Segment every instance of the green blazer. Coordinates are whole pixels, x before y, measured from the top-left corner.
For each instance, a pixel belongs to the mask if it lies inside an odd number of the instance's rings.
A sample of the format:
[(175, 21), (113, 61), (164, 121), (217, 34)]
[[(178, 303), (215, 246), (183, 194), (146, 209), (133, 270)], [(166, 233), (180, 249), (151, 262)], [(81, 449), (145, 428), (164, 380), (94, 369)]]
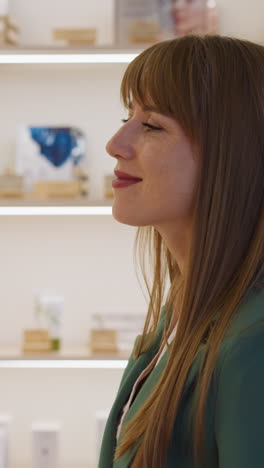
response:
[[(206, 457), (209, 468), (264, 468), (264, 290), (253, 287), (247, 293), (244, 300), (237, 309), (237, 313), (230, 326), (228, 332), (239, 332), (236, 336), (223, 339), (218, 355), (217, 362), (209, 389), (206, 406), (205, 419), (205, 435)], [(166, 306), (163, 306), (155, 339), (148, 351), (144, 353), (135, 361), (131, 353), (127, 366), (123, 374), (117, 395), (107, 421), (102, 442), (98, 468), (129, 468), (135, 453), (141, 441), (131, 450), (127, 451), (121, 458), (113, 462), (114, 451), (116, 443), (116, 433), (121, 411), (128, 399), (135, 381), (157, 352), (161, 341), (166, 311)], [(164, 468), (195, 468), (191, 456), (191, 420), (193, 416), (193, 390), (202, 354), (201, 350), (194, 361), (187, 378), (182, 396), (181, 405), (175, 423), (171, 442), (167, 454), (167, 458), (164, 462)], [(160, 377), (164, 368), (168, 355), (167, 350), (142, 386), (132, 404), (124, 420), (124, 424), (131, 420), (152, 392)], [(246, 331), (239, 331), (245, 327), (251, 327)], [(134, 348), (140, 335), (135, 339)]]

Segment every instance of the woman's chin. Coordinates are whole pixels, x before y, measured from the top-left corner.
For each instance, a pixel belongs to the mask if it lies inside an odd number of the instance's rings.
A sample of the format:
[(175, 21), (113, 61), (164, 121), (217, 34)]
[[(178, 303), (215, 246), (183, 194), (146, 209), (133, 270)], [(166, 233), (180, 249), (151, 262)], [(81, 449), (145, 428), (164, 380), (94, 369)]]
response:
[(120, 209), (113, 204), (112, 211), (113, 218), (118, 222), (124, 224), (137, 227), (149, 225), (146, 223), (146, 219), (142, 219), (142, 213), (141, 216), (137, 213), (129, 213), (128, 209), (121, 208), (123, 209)]

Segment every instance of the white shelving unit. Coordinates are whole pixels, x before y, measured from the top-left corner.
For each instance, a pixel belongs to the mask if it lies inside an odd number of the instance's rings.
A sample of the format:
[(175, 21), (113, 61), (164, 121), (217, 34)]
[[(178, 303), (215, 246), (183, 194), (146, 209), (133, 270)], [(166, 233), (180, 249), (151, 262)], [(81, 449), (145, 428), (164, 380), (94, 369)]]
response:
[[(17, 347), (0, 346), (0, 364), (1, 380), (5, 382), (2, 388), (2, 411), (7, 411), (8, 405), (16, 423), (12, 440), (16, 441), (13, 447), (17, 459), (11, 466), (15, 468), (28, 467), (29, 449), (31, 443), (29, 437), (29, 422), (37, 418), (49, 419), (62, 417), (71, 426), (64, 428), (61, 451), (65, 468), (82, 468), (86, 466), (95, 468), (97, 463), (95, 454), (96, 436), (94, 414), (95, 409), (111, 408), (123, 371), (126, 366), (130, 353), (121, 352), (115, 355), (93, 354), (83, 347), (67, 347), (59, 352), (46, 354), (23, 354)], [(113, 68), (119, 70), (132, 60), (139, 51), (96, 47), (92, 50), (84, 50), (41, 47), (24, 47), (15, 49), (11, 48), (0, 49), (0, 67), (13, 81), (11, 86), (20, 86), (19, 75), (32, 73), (32, 77), (43, 72), (47, 78), (49, 73), (57, 73), (61, 75), (63, 70), (74, 74), (74, 80), (78, 81), (84, 71), (88, 77), (87, 70), (91, 70), (94, 74), (101, 71), (107, 83), (109, 77), (108, 70), (114, 75)], [(21, 222), (25, 226), (33, 226), (32, 217), (38, 215), (55, 215), (55, 229), (58, 233), (59, 226), (56, 215), (65, 215), (63, 223), (69, 223), (65, 217), (75, 215), (78, 221), (80, 215), (97, 215), (98, 235), (105, 215), (111, 216), (113, 199), (90, 198), (46, 200), (12, 199), (0, 199), (0, 222), (6, 223), (6, 216), (12, 217), (9, 222), (18, 227), (17, 216), (23, 215)], [(79, 415), (77, 422), (67, 401), (76, 400), (76, 394), (78, 398), (76, 405), (76, 411)], [(105, 242), (111, 241), (111, 232), (105, 231)], [(74, 438), (76, 424), (76, 433), (88, 432), (86, 436)], [(39, 396), (40, 408), (33, 402), (35, 394)], [(13, 394), (12, 389), (18, 386), (21, 397)], [(25, 423), (19, 427), (19, 421), (24, 418)], [(51, 235), (53, 226), (48, 218)], [(86, 407), (82, 410), (82, 403), (86, 401)], [(98, 256), (99, 262), (101, 254), (98, 248)]]
[[(0, 412), (13, 415), (11, 468), (30, 468), (30, 423), (36, 419), (64, 419), (61, 450), (63, 468), (97, 468), (95, 449), (96, 443), (94, 414), (97, 409), (110, 409), (115, 398), (127, 359), (109, 357), (91, 357), (86, 351), (66, 344), (64, 356), (22, 356), (18, 349), (8, 347), (8, 343), (18, 343), (19, 335), (14, 329), (21, 331), (31, 317), (31, 294), (34, 288), (53, 288), (66, 294), (68, 302), (65, 317), (65, 337), (74, 336), (80, 345), (86, 340), (90, 313), (98, 305), (120, 305), (120, 308), (140, 304), (145, 308), (130, 260), (134, 237), (134, 230), (128, 226), (116, 226), (111, 217), (112, 201), (102, 200), (102, 192), (93, 194), (93, 200), (68, 200), (30, 203), (24, 200), (0, 200), (0, 268), (1, 288), (0, 367), (1, 389)], [(92, 1), (78, 0), (71, 2), (56, 0), (56, 6), (50, 2), (21, 2), (13, 0), (10, 14), (21, 20), (24, 46), (15, 49), (10, 47), (0, 49), (0, 93), (2, 116), (0, 130), (0, 162), (6, 163), (14, 153), (14, 140), (17, 123), (43, 122), (57, 125), (63, 121), (82, 126), (88, 135), (89, 153), (98, 157), (93, 166), (96, 185), (100, 183), (105, 143), (117, 129), (120, 119), (126, 117), (118, 103), (120, 82), (127, 64), (140, 50), (124, 50), (98, 46), (92, 49), (41, 46), (33, 47), (31, 43), (49, 41), (51, 35), (47, 30), (54, 27), (97, 27), (100, 43), (112, 41), (113, 0), (102, 0), (95, 5)], [(237, 1), (220, 0), (222, 34), (233, 35), (263, 42), (263, 2), (256, 0), (242, 4)], [(97, 214), (96, 223), (91, 215)]]

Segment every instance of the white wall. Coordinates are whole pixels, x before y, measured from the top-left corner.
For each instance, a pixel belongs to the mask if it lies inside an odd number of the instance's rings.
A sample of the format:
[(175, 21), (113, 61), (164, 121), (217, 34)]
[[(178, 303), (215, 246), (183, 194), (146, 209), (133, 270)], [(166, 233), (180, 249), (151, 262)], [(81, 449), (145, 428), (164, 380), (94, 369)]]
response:
[(248, 0), (218, 0), (220, 17), (221, 34), (238, 37), (262, 43), (264, 43), (264, 4), (263, 0), (254, 0), (249, 2)]
[[(140, 310), (144, 313), (148, 307), (136, 277), (132, 257), (132, 250), (136, 228), (119, 224), (110, 216), (9, 217), (0, 216), (0, 254), (1, 262), (0, 277), (1, 281), (0, 298), (1, 308), (0, 347), (19, 343), (24, 328), (32, 325), (33, 291), (56, 293), (65, 295), (65, 315), (63, 329), (64, 342), (67, 346), (84, 344), (87, 338), (90, 324), (90, 314), (97, 310), (111, 308)], [(1, 125), (0, 132), (0, 170), (15, 158), (15, 138), (18, 125), (22, 123), (39, 124), (78, 124), (87, 134), (89, 163), (92, 179), (91, 189), (95, 197), (102, 196), (102, 181), (104, 172), (112, 172), (116, 162), (106, 154), (104, 147), (107, 140), (117, 128), (124, 113), (119, 102), (119, 86), (125, 65), (88, 65), (84, 66), (34, 67), (1, 66), (0, 75)], [(12, 442), (12, 468), (30, 467), (30, 441), (28, 433), (32, 419), (61, 419), (64, 423), (62, 438), (63, 444), (63, 468), (96, 467), (95, 454), (94, 416), (97, 409), (111, 407), (123, 370), (22, 370), (0, 369), (1, 388), (0, 413), (10, 411), (14, 418), (11, 428)], [(89, 17), (89, 25), (96, 24), (100, 31), (100, 43), (112, 40), (112, 25), (111, 2), (106, 0), (95, 3), (91, 0), (68, 1), (10, 0), (10, 11), (20, 20), (23, 42), (41, 44), (50, 42), (48, 27), (73, 26), (83, 26)], [(232, 35), (264, 42), (264, 0), (219, 0), (221, 30), (223, 34)]]

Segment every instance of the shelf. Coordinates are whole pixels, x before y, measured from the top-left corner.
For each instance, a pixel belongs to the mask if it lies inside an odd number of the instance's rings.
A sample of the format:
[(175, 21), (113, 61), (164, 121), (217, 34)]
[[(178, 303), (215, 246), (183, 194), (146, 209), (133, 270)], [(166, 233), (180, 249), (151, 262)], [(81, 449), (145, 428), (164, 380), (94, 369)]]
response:
[[(44, 52), (53, 53), (66, 53), (64, 54), (73, 53), (90, 53), (88, 54), (97, 53), (101, 54), (108, 53), (139, 53), (143, 50), (143, 46), (141, 47), (128, 46), (124, 48), (124, 47), (116, 45), (98, 45), (87, 47), (85, 45), (73, 46), (69, 47), (56, 45), (52, 46), (43, 44), (34, 46), (31, 44), (21, 44), (17, 46), (8, 45), (0, 46), (0, 54), (5, 53), (35, 53), (40, 53)], [(148, 45), (146, 43), (146, 48)]]
[(108, 199), (96, 200), (80, 198), (43, 200), (14, 198), (6, 199), (1, 198), (0, 201), (0, 216), (3, 215), (112, 215), (112, 207), (113, 199)]
[(129, 358), (130, 353), (125, 351), (119, 351), (115, 353), (108, 353), (104, 352), (100, 353), (91, 352), (88, 347), (86, 348), (74, 348), (62, 349), (58, 351), (32, 352), (22, 352), (19, 348), (12, 347), (8, 348), (0, 348), (0, 360), (9, 360), (13, 359), (20, 360), (33, 360), (37, 359), (44, 360), (76, 360), (120, 360)]
[(127, 49), (115, 47), (94, 47), (90, 48), (80, 47), (76, 48), (56, 47), (50, 47), (46, 46), (34, 47), (23, 46), (19, 47), (10, 47), (0, 48), (0, 64), (66, 64), (105, 63), (130, 63), (142, 50), (135, 50), (135, 48)]
[(110, 368), (114, 369), (125, 368), (130, 355), (130, 353), (125, 351), (120, 351), (116, 353), (93, 353), (87, 348), (83, 348), (63, 349), (59, 351), (38, 353), (28, 352), (24, 353), (17, 348), (4, 348), (0, 349), (0, 368), (81, 368), (103, 369)]
[(55, 369), (53, 368), (60, 369), (125, 369), (127, 365), (128, 360), (110, 359), (105, 360), (101, 359), (92, 360), (88, 359), (81, 359), (83, 360), (76, 359), (70, 360), (62, 359), (58, 360), (56, 359), (52, 360), (48, 359), (21, 359), (17, 360), (13, 359), (8, 360), (0, 359), (0, 369)]
[(9, 206), (86, 206), (84, 207), (91, 206), (112, 206), (113, 199), (92, 199), (81, 197), (79, 198), (64, 198), (50, 199), (42, 200), (44, 199), (22, 198), (0, 198), (0, 207)]

